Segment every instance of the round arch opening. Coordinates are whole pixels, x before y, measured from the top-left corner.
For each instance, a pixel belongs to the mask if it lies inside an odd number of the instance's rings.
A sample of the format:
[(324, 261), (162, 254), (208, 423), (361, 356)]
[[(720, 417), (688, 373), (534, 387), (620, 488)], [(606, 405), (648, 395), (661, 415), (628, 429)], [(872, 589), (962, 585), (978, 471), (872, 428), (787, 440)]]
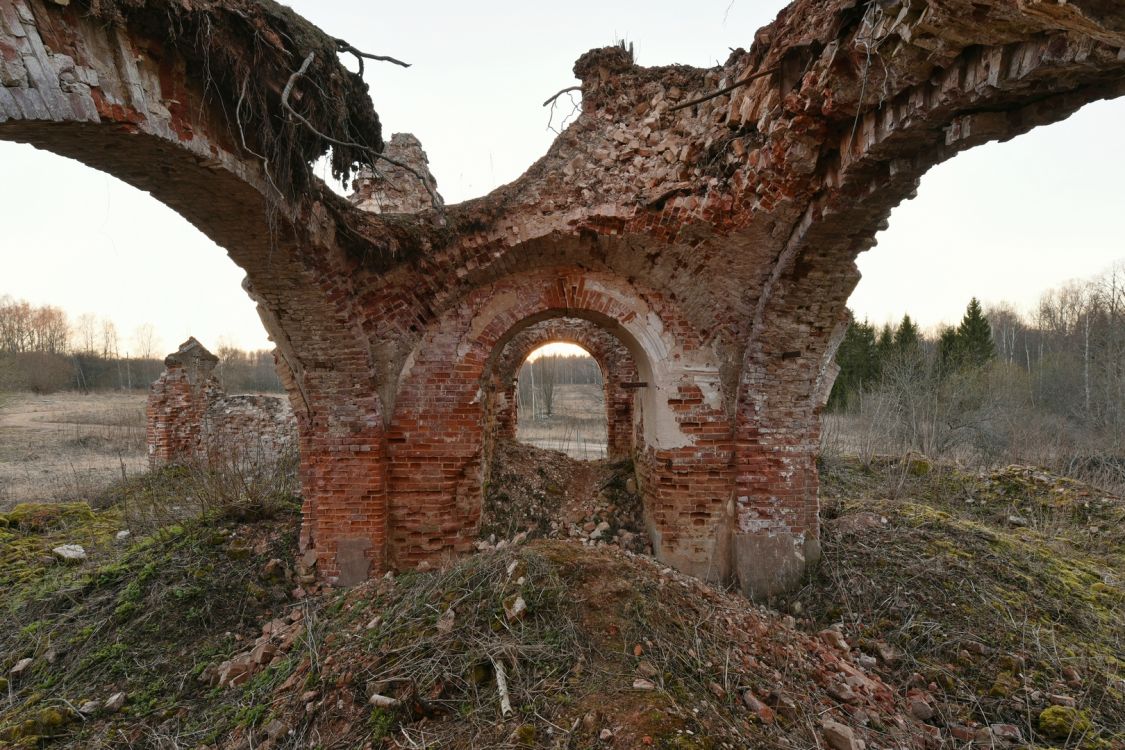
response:
[(600, 363), (583, 346), (565, 341), (553, 341), (541, 345), (528, 355), (516, 373), (515, 381), (516, 441), (535, 447), (559, 451), (577, 460), (599, 460), (608, 457), (608, 421), (606, 411), (606, 380)]

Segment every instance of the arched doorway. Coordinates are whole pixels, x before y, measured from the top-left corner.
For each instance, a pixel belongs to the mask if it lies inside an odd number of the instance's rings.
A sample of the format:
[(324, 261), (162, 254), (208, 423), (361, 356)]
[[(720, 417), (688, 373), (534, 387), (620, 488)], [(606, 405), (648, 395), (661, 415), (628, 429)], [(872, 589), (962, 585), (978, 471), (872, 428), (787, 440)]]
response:
[(551, 341), (534, 350), (521, 366), (515, 379), (516, 441), (546, 449), (559, 451), (578, 460), (598, 460), (606, 457), (608, 440), (605, 410), (604, 378), (600, 367), (590, 353), (576, 345)]

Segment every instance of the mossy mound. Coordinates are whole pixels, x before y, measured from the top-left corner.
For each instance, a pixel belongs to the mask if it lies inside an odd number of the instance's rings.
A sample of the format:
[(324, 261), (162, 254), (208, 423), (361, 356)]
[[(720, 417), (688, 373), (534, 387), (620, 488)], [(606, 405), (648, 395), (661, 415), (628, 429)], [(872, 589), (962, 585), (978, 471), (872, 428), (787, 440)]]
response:
[(1063, 706), (1050, 706), (1042, 711), (1038, 718), (1038, 727), (1040, 732), (1049, 738), (1066, 740), (1075, 737), (1082, 737), (1091, 730), (1091, 724), (1088, 712), (1080, 711), (1073, 707)]
[(66, 544), (79, 544), (95, 556), (111, 545), (114, 536), (122, 527), (122, 515), (118, 509), (97, 513), (84, 503), (50, 504), (31, 504), (25, 503), (0, 516), (0, 591), (4, 591), (4, 601), (0, 606), (16, 613), (27, 598), (68, 586), (77, 571), (64, 569), (50, 551), (55, 547)]
[[(0, 528), (0, 584), (4, 591), (0, 619), (15, 626), (0, 629), (0, 673), (6, 674), (16, 662), (29, 657), (32, 664), (18, 678), (6, 679), (4, 704), (0, 704), (0, 747), (36, 747), (49, 742), (72, 747), (146, 746), (138, 737), (159, 735), (158, 727), (172, 718), (197, 733), (234, 726), (239, 699), (221, 705), (209, 699), (210, 688), (194, 678), (207, 663), (239, 649), (239, 639), (257, 630), (274, 609), (291, 601), (286, 582), (261, 581), (259, 572), (269, 559), (290, 554), (294, 547), (297, 517), (294, 511), (267, 523), (247, 526), (209, 516), (156, 527), (120, 542), (115, 537), (124, 524), (121, 505), (95, 510), (84, 504), (21, 506), (5, 515), (6, 524)], [(52, 545), (77, 542), (86, 548), (89, 558), (77, 566), (59, 565), (49, 557)], [(125, 692), (129, 699), (121, 711), (79, 717), (76, 707), (92, 702), (100, 705), (115, 692)], [(244, 559), (232, 561), (222, 551), (234, 541), (251, 539), (252, 553)], [(143, 483), (129, 484), (129, 502), (141, 503)]]
[[(1085, 485), (1022, 466), (978, 474), (939, 464), (924, 476), (892, 464), (865, 468), (857, 462), (839, 461), (822, 468), (824, 561), (803, 590), (781, 604), (790, 606), (799, 601), (819, 627), (838, 621), (869, 655), (888, 643), (902, 658), (883, 673), (902, 688), (931, 692), (938, 723), (974, 729), (992, 724), (1015, 724), (1026, 737), (1048, 745), (1066, 739), (1071, 745), (1116, 747), (1125, 741), (1125, 559), (1120, 542), (1125, 513), (1122, 500)], [(885, 524), (854, 524), (847, 518), (872, 512), (888, 520)], [(1062, 719), (1084, 717), (1083, 731), (1059, 733)], [(1050, 706), (1052, 696), (1077, 702), (1077, 709)], [(1046, 714), (1050, 733), (1036, 719)]]

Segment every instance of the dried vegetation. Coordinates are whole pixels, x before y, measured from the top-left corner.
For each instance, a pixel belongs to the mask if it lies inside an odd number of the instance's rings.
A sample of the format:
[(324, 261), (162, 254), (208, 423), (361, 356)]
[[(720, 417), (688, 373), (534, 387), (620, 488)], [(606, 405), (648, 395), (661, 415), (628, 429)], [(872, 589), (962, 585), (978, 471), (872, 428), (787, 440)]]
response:
[[(762, 608), (609, 543), (539, 539), (486, 551), (437, 570), (391, 575), (342, 592), (294, 577), (293, 511), (240, 522), (220, 508), (161, 527), (157, 521), (124, 543), (115, 540), (130, 505), (146, 502), (144, 493), (183, 497), (199, 491), (190, 472), (167, 472), (121, 488), (103, 511), (83, 506), (25, 506), (3, 517), (5, 615), (20, 624), (0, 634), (0, 668), (32, 658), (22, 677), (10, 679), (0, 711), (0, 733), (12, 746), (200, 748), (643, 747), (669, 748), (816, 747), (841, 726), (870, 747), (927, 747), (1001, 744), (1005, 725), (1040, 747), (1117, 748), (1122, 739), (1122, 504), (1086, 486), (1022, 467), (971, 475), (915, 458), (887, 465), (834, 464), (823, 469), (827, 511), (824, 564), (797, 596), (773, 603), (791, 614)], [(491, 496), (533, 498), (499, 534), (519, 529), (550, 535), (537, 519), (583, 504), (534, 496), (546, 484), (572, 489), (565, 457), (525, 478), (509, 469), (494, 472)], [(53, 544), (83, 542), (90, 558), (80, 565), (59, 565), (45, 558)], [(119, 711), (101, 702), (119, 691), (126, 697)]]
[[(880, 643), (890, 644), (901, 657), (886, 676), (927, 703), (934, 726), (977, 728), (1003, 722), (1018, 727), (1023, 738), (1045, 745), (1096, 748), (1120, 747), (1125, 741), (1125, 509), (1122, 499), (1087, 485), (1026, 466), (1011, 466), (994, 471), (970, 472), (913, 456), (901, 461), (878, 460), (866, 470), (860, 462), (839, 460), (821, 468), (825, 506), (824, 561), (804, 590), (782, 605), (798, 607), (820, 624), (838, 622), (869, 653)], [(1073, 718), (1071, 729), (1060, 733), (1059, 714)]]

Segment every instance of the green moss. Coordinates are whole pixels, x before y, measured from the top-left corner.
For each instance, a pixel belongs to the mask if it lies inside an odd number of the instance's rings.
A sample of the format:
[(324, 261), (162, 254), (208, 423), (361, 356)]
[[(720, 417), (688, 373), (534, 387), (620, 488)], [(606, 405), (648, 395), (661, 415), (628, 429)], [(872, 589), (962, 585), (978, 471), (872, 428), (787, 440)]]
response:
[(6, 514), (6, 527), (17, 528), (25, 531), (42, 533), (52, 529), (56, 529), (89, 523), (95, 520), (94, 512), (87, 503), (68, 503), (48, 504), (24, 503), (18, 505)]
[(235, 722), (237, 726), (244, 727), (253, 727), (258, 725), (265, 716), (269, 705), (263, 704), (242, 707), (235, 715)]
[(520, 746), (527, 747), (535, 747), (538, 734), (536, 727), (530, 724), (523, 724), (517, 728), (515, 735), (515, 739)]
[(396, 721), (393, 713), (383, 708), (376, 707), (372, 709), (368, 719), (368, 724), (371, 734), (371, 740), (378, 742), (390, 736), (393, 732)]
[(1083, 735), (1091, 729), (1091, 721), (1088, 713), (1072, 707), (1062, 706), (1052, 706), (1043, 710), (1038, 717), (1038, 723), (1039, 731), (1052, 739), (1066, 739), (1074, 735)]
[(911, 476), (922, 477), (930, 474), (933, 469), (933, 464), (927, 459), (917, 456), (913, 456), (908, 462), (907, 469)]
[(38, 734), (48, 736), (56, 735), (61, 731), (67, 722), (67, 717), (61, 710), (54, 708), (45, 708), (36, 713), (35, 722), (37, 726)]

